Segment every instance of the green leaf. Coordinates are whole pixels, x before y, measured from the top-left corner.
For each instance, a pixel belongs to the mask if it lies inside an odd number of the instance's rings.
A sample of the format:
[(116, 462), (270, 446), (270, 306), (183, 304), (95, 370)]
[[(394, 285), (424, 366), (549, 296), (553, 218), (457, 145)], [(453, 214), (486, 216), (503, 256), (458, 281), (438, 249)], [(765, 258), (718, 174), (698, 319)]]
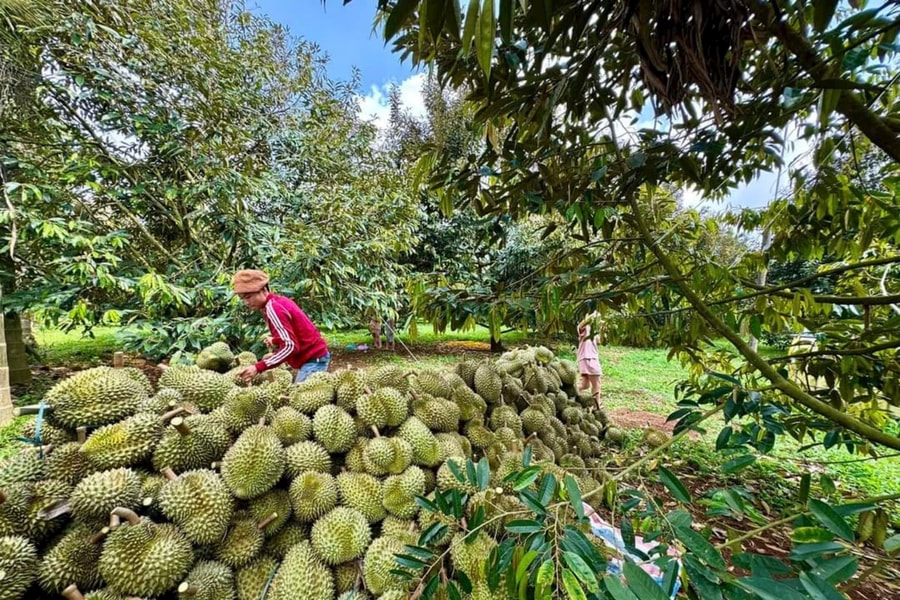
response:
[(585, 519), (584, 509), (581, 494), (576, 481), (571, 475), (567, 474), (564, 480), (565, 487), (569, 498), (570, 503), (579, 519), (580, 520)]
[(732, 426), (727, 426), (722, 429), (717, 437), (715, 447), (717, 451), (721, 450), (728, 447), (729, 442), (733, 432)]
[(493, 0), (483, 0), (476, 39), (477, 43), (477, 58), (486, 78), (490, 78), (491, 67), (493, 57), (495, 30), (496, 30)]
[(587, 597), (576, 577), (567, 567), (562, 570), (562, 575), (563, 585), (569, 598), (573, 600), (587, 600)]
[(556, 562), (548, 558), (538, 569), (535, 582), (535, 600), (549, 600), (551, 597), (551, 591), (555, 577), (556, 567)]
[[(537, 478), (541, 473), (541, 467), (537, 466), (533, 466), (526, 469), (520, 473), (513, 487), (514, 491), (520, 491), (530, 486)], [(448, 464), (452, 464), (452, 462), (448, 460)]]
[(810, 499), (808, 505), (809, 509), (818, 520), (828, 529), (840, 537), (848, 541), (853, 541), (854, 537), (853, 530), (833, 508), (824, 502), (814, 499)]
[(805, 596), (795, 591), (790, 587), (774, 580), (760, 577), (750, 577), (737, 580), (737, 584), (744, 589), (755, 593), (764, 600), (808, 600)]
[(630, 561), (625, 561), (623, 571), (629, 588), (636, 593), (641, 600), (668, 600), (668, 596), (653, 579), (647, 572)]
[(721, 555), (715, 547), (711, 545), (707, 539), (690, 529), (681, 527), (675, 528), (675, 535), (687, 548), (710, 566), (719, 569), (724, 570), (726, 567), (724, 560)]
[(427, 563), (417, 558), (407, 555), (403, 554), (399, 554), (395, 556), (395, 560), (399, 565), (416, 570), (419, 570), (427, 566)]
[(826, 581), (810, 573), (802, 572), (799, 577), (801, 583), (803, 587), (808, 593), (813, 600), (844, 600), (844, 596), (836, 591), (833, 586)]
[[(461, 46), (462, 50), (462, 55), (467, 57), (470, 51), (472, 42), (475, 36), (479, 13), (479, 0), (469, 0), (465, 21)], [(527, 464), (522, 466), (528, 466)]]
[(596, 574), (588, 565), (582, 557), (572, 551), (567, 551), (563, 553), (563, 558), (566, 564), (571, 570), (590, 592), (595, 594), (599, 592), (599, 585)]
[(467, 483), (473, 486), (478, 486), (478, 479), (476, 473), (475, 464), (470, 460), (466, 460), (466, 469)]
[(813, 7), (813, 25), (816, 32), (820, 33), (824, 32), (834, 15), (839, 0), (814, 0)]
[(721, 468), (723, 473), (730, 474), (736, 473), (752, 464), (756, 461), (756, 457), (752, 455), (741, 455), (723, 464)]
[(499, 7), (499, 16), (501, 39), (504, 44), (510, 44), (511, 42), (514, 16), (514, 0), (500, 0)]
[(801, 544), (833, 541), (835, 535), (828, 530), (818, 527), (798, 527), (793, 530), (791, 534), (791, 538), (793, 542)]
[(684, 503), (691, 503), (691, 497), (686, 487), (681, 482), (679, 478), (670, 471), (661, 465), (659, 468), (659, 477), (661, 481), (669, 490), (676, 499)]
[(401, 29), (415, 10), (419, 3), (419, 0), (398, 0), (392, 9), (385, 24), (384, 35), (385, 42), (391, 40)]
[(852, 556), (838, 556), (824, 561), (820, 561), (812, 571), (816, 576), (826, 580), (833, 585), (849, 580), (856, 572), (858, 568), (858, 560)]
[(451, 472), (459, 483), (466, 483), (466, 479), (458, 465), (455, 460), (449, 460), (445, 462)]
[(522, 466), (526, 468), (529, 467), (533, 452), (533, 447), (529, 444), (525, 449), (523, 453)]
[(842, 551), (846, 548), (839, 543), (833, 542), (818, 542), (810, 544), (799, 544), (791, 550), (790, 554), (791, 560), (800, 561), (820, 557), (826, 554), (830, 554)]
[(808, 502), (811, 482), (811, 474), (808, 472), (803, 474), (801, 478), (799, 496), (799, 501), (801, 504), (805, 504)]
[(611, 575), (606, 575), (603, 580), (608, 592), (616, 600), (642, 600), (628, 589), (623, 584), (618, 577)]
[(544, 529), (544, 525), (534, 520), (515, 520), (505, 524), (505, 529), (511, 533), (522, 534), (528, 534), (535, 533)]
[(529, 577), (528, 568), (538, 555), (537, 551), (530, 550), (521, 558), (517, 567), (516, 566), (515, 581), (521, 591), (522, 588), (523, 579), (526, 584)]
[(453, 581), (449, 581), (446, 586), (447, 592), (451, 600), (462, 600), (462, 597), (457, 587)]
[(824, 473), (820, 475), (820, 485), (824, 493), (828, 495), (836, 494), (836, 487), (832, 478)]
[(484, 457), (478, 462), (477, 473), (477, 484), (480, 491), (486, 490), (490, 481), (490, 466), (486, 457)]
[(885, 540), (884, 545), (884, 549), (889, 555), (893, 555), (900, 551), (900, 534), (896, 534)]

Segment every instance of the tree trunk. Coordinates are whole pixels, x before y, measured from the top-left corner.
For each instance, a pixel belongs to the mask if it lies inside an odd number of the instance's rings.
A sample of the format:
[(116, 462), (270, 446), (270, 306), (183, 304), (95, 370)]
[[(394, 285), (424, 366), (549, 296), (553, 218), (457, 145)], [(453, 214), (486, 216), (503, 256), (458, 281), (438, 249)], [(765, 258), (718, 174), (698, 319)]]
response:
[[(11, 393), (9, 383), (9, 370), (7, 362), (7, 349), (5, 341), (4, 328), (4, 316), (0, 311), (0, 425), (5, 425), (11, 421), (13, 416), (12, 409)], [(0, 289), (0, 298), (2, 298), (2, 289)]]
[(505, 351), (501, 341), (498, 336), (497, 340), (491, 334), (490, 345), (490, 351), (493, 353), (499, 353)]
[(31, 371), (28, 363), (21, 319), (18, 313), (6, 313), (4, 330), (9, 373), (9, 382), (13, 385), (26, 385), (31, 383)]

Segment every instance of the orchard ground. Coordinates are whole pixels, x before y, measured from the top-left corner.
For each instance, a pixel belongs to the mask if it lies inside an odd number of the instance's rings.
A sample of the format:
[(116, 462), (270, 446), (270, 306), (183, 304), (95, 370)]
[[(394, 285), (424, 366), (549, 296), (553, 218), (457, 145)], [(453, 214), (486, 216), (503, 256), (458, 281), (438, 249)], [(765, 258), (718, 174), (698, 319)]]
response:
[[(722, 467), (734, 456), (715, 450), (715, 439), (723, 423), (721, 419), (708, 422), (706, 432), (688, 434), (659, 459), (649, 460), (644, 469), (629, 476), (625, 486), (662, 504), (664, 510), (679, 508), (679, 504), (650, 474), (661, 463), (678, 476), (697, 502), (687, 507), (694, 512), (695, 520), (704, 524), (713, 544), (721, 544), (728, 552), (726, 541), (797, 511), (800, 479), (807, 472), (812, 474), (812, 495), (835, 505), (895, 493), (900, 489), (900, 454), (875, 461), (852, 455), (837, 447), (826, 451), (820, 446), (804, 449), (785, 435), (770, 455), (759, 456), (754, 464), (736, 473), (726, 474)], [(666, 350), (606, 346), (601, 351), (604, 369), (603, 402), (612, 422), (630, 431), (624, 448), (610, 455), (606, 470), (614, 474), (650, 450), (641, 444), (642, 429), (649, 426), (671, 433), (673, 424), (665, 418), (677, 408), (673, 387), (687, 375), (678, 363), (666, 361)], [(422, 323), (415, 341), (400, 335), (395, 351), (373, 349), (366, 330), (327, 333), (332, 357), (332, 371), (349, 366), (364, 368), (388, 362), (436, 366), (451, 364), (464, 358), (479, 359), (491, 357), (486, 329), (437, 335)], [(38, 348), (33, 369), (33, 384), (26, 389), (14, 388), (14, 402), (21, 405), (37, 402), (45, 390), (73, 371), (112, 362), (112, 354), (119, 349), (116, 328), (96, 328), (90, 337), (44, 329), (35, 333)], [(900, 597), (900, 566), (869, 546), (856, 547), (854, 552), (860, 559), (860, 572), (877, 565), (877, 573), (855, 588), (845, 590), (851, 598), (874, 600)], [(792, 545), (789, 528), (777, 528), (743, 545), (743, 549), (787, 560)], [(563, 358), (574, 358), (574, 341), (536, 339), (521, 333), (504, 334), (503, 345), (545, 344)], [(0, 430), (0, 459), (21, 447), (14, 441), (28, 417), (21, 417)], [(158, 365), (139, 356), (128, 355), (125, 364), (142, 368), (155, 383), (159, 373)], [(900, 529), (900, 505), (895, 503), (890, 509), (893, 529)], [(351, 348), (361, 343), (371, 347), (363, 352)], [(620, 487), (620, 498), (630, 492)]]

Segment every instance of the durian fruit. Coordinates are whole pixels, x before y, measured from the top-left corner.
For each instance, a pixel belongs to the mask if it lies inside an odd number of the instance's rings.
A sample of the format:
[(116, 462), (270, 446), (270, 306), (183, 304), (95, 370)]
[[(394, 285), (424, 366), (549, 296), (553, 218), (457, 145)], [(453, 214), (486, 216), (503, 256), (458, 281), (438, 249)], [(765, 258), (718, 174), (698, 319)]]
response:
[(357, 589), (362, 586), (362, 574), (359, 565), (360, 561), (352, 561), (337, 565), (332, 569), (334, 578), (335, 590), (337, 594), (342, 594)]
[(330, 404), (334, 401), (335, 393), (333, 382), (330, 374), (326, 374), (316, 377), (317, 373), (302, 382), (291, 387), (289, 391), (289, 405), (302, 413), (313, 414), (320, 408)]
[[(405, 470), (411, 463), (413, 458), (413, 447), (408, 441), (399, 437), (380, 437), (369, 441), (364, 447), (362, 454), (363, 467), (366, 472), (372, 475), (398, 474)], [(437, 451), (440, 452), (440, 446)]]
[(331, 474), (312, 471), (306, 471), (294, 478), (290, 486), (289, 492), (296, 521), (303, 523), (308, 523), (317, 519), (335, 506), (339, 495), (339, 489), (335, 479)]
[(455, 365), (454, 372), (459, 375), (470, 389), (474, 389), (474, 382), (475, 374), (479, 365), (473, 361), (463, 360)]
[(402, 591), (406, 589), (407, 581), (391, 571), (400, 569), (396, 562), (395, 555), (405, 553), (405, 546), (404, 541), (393, 537), (383, 536), (373, 540), (366, 551), (363, 563), (363, 577), (366, 589), (373, 594), (382, 594), (391, 590)]
[(363, 555), (371, 540), (371, 531), (366, 517), (360, 512), (355, 509), (345, 506), (338, 506), (320, 518), (313, 524), (310, 535), (311, 544), (319, 557), (328, 565), (334, 565), (350, 561)]
[(180, 598), (195, 600), (233, 600), (235, 596), (234, 576), (231, 569), (222, 563), (205, 560), (197, 562), (177, 589)]
[(471, 389), (467, 387), (458, 387), (453, 389), (451, 396), (451, 400), (459, 406), (460, 414), (460, 420), (464, 421), (468, 421), (478, 417), (483, 417), (487, 407), (487, 405), (483, 398)]
[(331, 453), (343, 453), (349, 450), (355, 442), (357, 437), (356, 426), (352, 416), (338, 406), (329, 404), (318, 409), (313, 418), (313, 432), (316, 440), (327, 450)]
[(466, 427), (466, 436), (474, 448), (485, 449), (492, 445), (495, 441), (495, 436), (492, 432), (477, 420), (471, 420)]
[(0, 487), (16, 483), (23, 483), (41, 481), (45, 476), (44, 463), (40, 455), (32, 447), (8, 457), (0, 467)]
[(229, 490), (217, 472), (207, 469), (186, 472), (166, 483), (159, 492), (158, 499), (160, 508), (165, 517), (178, 525), (188, 539), (199, 545), (208, 545), (220, 540), (227, 530), (234, 508), (234, 502)]
[(161, 415), (179, 406), (188, 408), (181, 393), (177, 390), (170, 388), (162, 388), (154, 395), (139, 403), (136, 412), (148, 412)]
[(455, 569), (466, 574), (471, 582), (482, 581), (486, 580), (485, 568), (486, 558), (498, 544), (496, 540), (482, 531), (474, 533), (474, 539), (466, 539), (466, 534), (457, 533), (450, 542), (450, 556)]
[(437, 369), (425, 368), (414, 373), (410, 381), (412, 389), (420, 393), (437, 397), (450, 399), (452, 388), (446, 380), (441, 372)]
[(270, 585), (278, 569), (280, 563), (270, 556), (262, 555), (249, 564), (235, 571), (234, 579), (237, 596), (237, 600), (259, 600), (264, 597), (263, 593)]
[(311, 441), (302, 441), (288, 447), (285, 451), (286, 472), (288, 477), (293, 479), (305, 471), (314, 471), (328, 473), (332, 470), (332, 461), (329, 452), (318, 443)]
[(367, 383), (370, 388), (374, 390), (384, 387), (390, 387), (395, 389), (404, 394), (408, 392), (410, 388), (409, 380), (406, 378), (407, 373), (404, 369), (396, 365), (388, 364), (376, 368), (367, 372)]
[(223, 342), (216, 342), (202, 349), (198, 354), (195, 363), (197, 367), (223, 373), (229, 370), (233, 362), (235, 357), (227, 343)]
[(413, 414), (433, 432), (448, 432), (457, 430), (460, 417), (460, 410), (458, 405), (450, 400), (423, 394), (416, 397), (412, 404)]
[(6, 536), (0, 538), (0, 600), (18, 600), (35, 579), (37, 574), (38, 559), (37, 550), (29, 539), (21, 536)]
[(570, 425), (574, 425), (580, 423), (584, 415), (582, 409), (574, 406), (571, 406), (566, 408), (562, 411), (561, 416), (564, 422)]
[(521, 422), (524, 432), (530, 434), (542, 431), (549, 426), (548, 418), (545, 412), (535, 408), (530, 407), (521, 412)]
[(124, 595), (157, 596), (176, 586), (188, 572), (193, 561), (193, 552), (190, 542), (176, 526), (167, 523), (156, 524), (127, 510), (117, 509), (113, 512), (126, 520), (108, 535), (104, 543), (98, 564), (99, 572), (111, 590)]
[(522, 420), (514, 407), (507, 405), (499, 405), (491, 412), (490, 419), (491, 429), (496, 430), (502, 427), (507, 427), (521, 434), (523, 427)]
[(379, 596), (378, 596), (377, 600), (407, 600), (409, 593), (404, 591), (398, 590), (390, 590)]
[(248, 512), (243, 511), (234, 514), (224, 538), (216, 545), (214, 555), (217, 560), (231, 568), (239, 568), (249, 564), (261, 553), (265, 540), (263, 533), (259, 528), (257, 520)]
[(605, 439), (615, 444), (623, 444), (626, 438), (626, 432), (622, 428), (614, 426), (610, 426), (606, 431)]
[(352, 369), (346, 369), (336, 373), (334, 379), (335, 383), (336, 401), (337, 405), (343, 409), (348, 411), (355, 410), (358, 398), (363, 394), (365, 387), (365, 380), (364, 376), (360, 371)]
[(271, 409), (266, 391), (260, 387), (235, 387), (229, 391), (222, 406), (218, 408), (216, 412), (229, 431), (237, 435), (267, 415)]
[(383, 493), (382, 482), (374, 476), (364, 473), (354, 473), (346, 472), (338, 475), (336, 480), (339, 490), (341, 504), (352, 508), (364, 515), (368, 523), (375, 523), (381, 521), (387, 514), (381, 502)]
[(399, 475), (393, 475), (386, 478), (383, 484), (383, 495), (382, 502), (385, 509), (391, 514), (403, 519), (411, 519), (417, 514), (419, 507), (415, 499), (425, 493), (425, 476), (422, 470), (414, 465)]
[(222, 479), (236, 497), (240, 499), (249, 499), (257, 497), (272, 488), (282, 476), (285, 468), (285, 452), (277, 435), (270, 426), (254, 425), (245, 430), (230, 449), (225, 454), (222, 460), (221, 471)]
[[(388, 515), (381, 523), (381, 536), (393, 537), (411, 544), (413, 544), (418, 540), (420, 529), (415, 520), (407, 519), (401, 519), (392, 515)], [(429, 499), (433, 499), (433, 494), (431, 494)], [(424, 513), (420, 512), (420, 516)]]
[(349, 590), (343, 593), (338, 596), (338, 600), (371, 600), (371, 596), (363, 590), (353, 589), (355, 590)]
[(117, 507), (124, 507), (130, 509), (135, 509), (141, 504), (141, 481), (136, 472), (127, 468), (119, 468), (90, 474), (76, 485), (69, 499), (72, 513), (77, 520), (92, 525), (103, 525), (108, 519), (110, 512)]
[(210, 415), (192, 415), (185, 418), (176, 416), (170, 422), (154, 451), (152, 459), (153, 467), (159, 471), (167, 467), (179, 472), (210, 467), (212, 463), (220, 460), (231, 445), (231, 438), (226, 428)]
[(57, 480), (47, 479), (33, 484), (22, 484), (20, 503), (21, 517), (15, 525), (19, 532), (26, 534), (34, 543), (42, 543), (49, 537), (59, 531), (64, 524), (63, 519), (45, 519), (45, 511), (51, 510), (55, 506), (64, 504), (71, 494), (73, 488), (70, 484)]
[(130, 376), (126, 370), (107, 367), (96, 367), (77, 372), (53, 386), (45, 395), (45, 399), (53, 408), (53, 421), (66, 428), (73, 430), (80, 426), (93, 427), (114, 423), (134, 413), (140, 403), (150, 397), (143, 383)]
[(75, 522), (66, 531), (43, 555), (38, 566), (38, 582), (43, 590), (51, 594), (58, 594), (72, 583), (83, 589), (96, 589), (104, 583), (97, 566), (103, 547), (94, 530), (82, 524)]
[(347, 453), (344, 458), (344, 468), (349, 471), (358, 473), (366, 471), (363, 457), (364, 451), (369, 442), (368, 438), (360, 436), (357, 439), (355, 443)]
[[(455, 457), (465, 459), (466, 455), (465, 451), (459, 441), (458, 436), (450, 433), (437, 433), (435, 437), (440, 449), (440, 461), (442, 462), (451, 457)], [(513, 437), (514, 435), (513, 430), (508, 430)]]
[(474, 389), (488, 404), (495, 404), (499, 401), (502, 388), (502, 380), (492, 365), (488, 362), (483, 362), (476, 370), (474, 378)]
[(301, 598), (320, 599), (334, 598), (334, 585), (332, 572), (316, 555), (309, 541), (303, 541), (294, 546), (286, 555), (273, 581), (274, 600), (296, 600)]
[(285, 448), (301, 441), (307, 440), (312, 433), (312, 421), (308, 416), (287, 405), (276, 410), (272, 419), (271, 425)]
[(174, 365), (165, 369), (159, 379), (159, 387), (175, 389), (181, 393), (184, 401), (194, 405), (204, 412), (211, 412), (223, 404), (229, 392), (235, 388), (235, 383), (225, 375), (193, 366), (186, 366)]
[(150, 457), (164, 430), (164, 424), (155, 413), (138, 413), (119, 422), (103, 426), (93, 431), (81, 447), (81, 452), (86, 456), (93, 467), (98, 470), (105, 470), (121, 467), (128, 467), (139, 464)]
[[(40, 431), (40, 439), (34, 442), (41, 445), (49, 444), (55, 447), (75, 440), (76, 436), (74, 432), (56, 425), (51, 422), (50, 418), (47, 418), (42, 421)], [(37, 423), (37, 419), (29, 419), (22, 428), (22, 437), (34, 440), (37, 432), (36, 429)]]
[(280, 560), (282, 560), (290, 548), (301, 541), (308, 539), (308, 528), (292, 520), (288, 523), (279, 531), (266, 541), (263, 548), (263, 552)]
[(248, 505), (248, 510), (266, 537), (272, 536), (285, 526), (292, 516), (293, 512), (289, 493), (286, 489), (276, 488), (250, 501)]
[(669, 438), (667, 434), (655, 428), (648, 428), (644, 430), (643, 440), (650, 448), (657, 448), (668, 442)]
[(413, 453), (413, 463), (430, 467), (436, 465), (440, 459), (440, 448), (433, 434), (423, 422), (414, 416), (410, 416), (400, 427), (395, 434), (402, 439), (406, 440), (412, 447)]
[(408, 403), (403, 393), (393, 387), (380, 387), (373, 392), (361, 395), (357, 400), (356, 409), (357, 414), (367, 426), (379, 428), (387, 426), (398, 426), (408, 417)]

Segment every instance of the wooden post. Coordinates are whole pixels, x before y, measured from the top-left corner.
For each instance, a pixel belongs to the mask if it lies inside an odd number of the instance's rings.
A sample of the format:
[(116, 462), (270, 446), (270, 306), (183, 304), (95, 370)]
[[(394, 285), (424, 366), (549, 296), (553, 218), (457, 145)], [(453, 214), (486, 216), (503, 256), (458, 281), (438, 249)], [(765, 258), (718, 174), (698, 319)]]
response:
[(113, 356), (113, 367), (118, 368), (124, 367), (124, 353), (121, 351), (116, 351)]
[[(7, 354), (7, 347), (5, 339), (5, 319), (1, 310), (0, 313), (0, 425), (4, 425), (12, 421), (13, 415), (13, 410), (9, 378), (9, 370)], [(2, 299), (2, 290), (0, 290), (0, 299)]]

